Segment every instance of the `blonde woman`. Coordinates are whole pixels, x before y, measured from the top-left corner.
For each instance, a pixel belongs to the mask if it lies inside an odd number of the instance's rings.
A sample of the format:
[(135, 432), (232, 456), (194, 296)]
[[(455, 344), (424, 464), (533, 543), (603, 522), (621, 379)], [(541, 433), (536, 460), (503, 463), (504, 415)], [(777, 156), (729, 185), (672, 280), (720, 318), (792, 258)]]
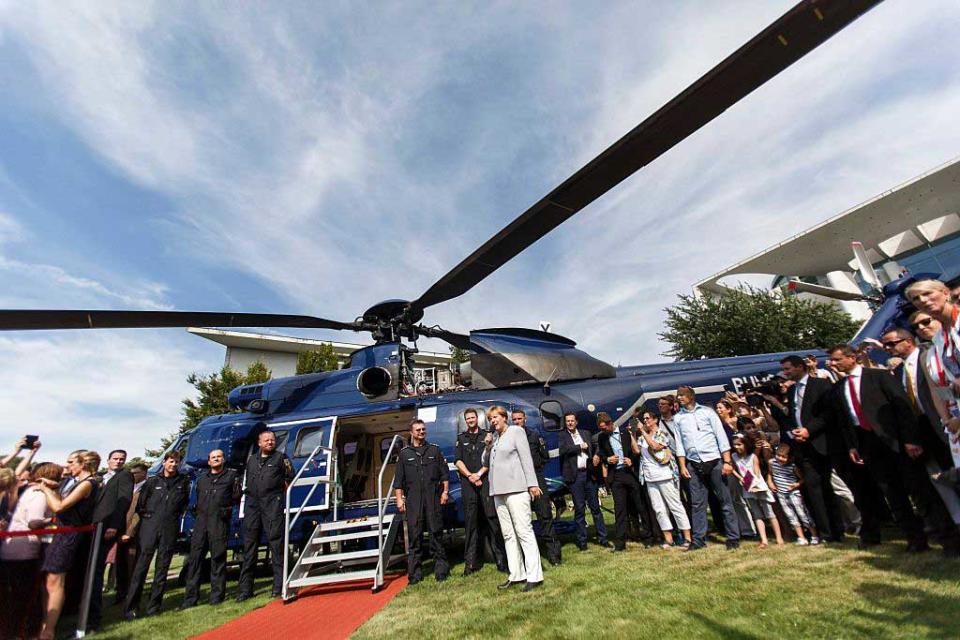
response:
[[(96, 452), (79, 450), (72, 453), (67, 460), (66, 469), (75, 481), (66, 496), (61, 497), (57, 482), (41, 477), (35, 486), (44, 493), (49, 510), (56, 515), (58, 527), (75, 527), (91, 524), (99, 484), (95, 476), (100, 463), (100, 457)], [(46, 573), (47, 604), (39, 640), (53, 640), (64, 602), (66, 573), (70, 570), (85, 533), (66, 533), (55, 535), (44, 556), (42, 571)]]
[(494, 406), (487, 410), (487, 419), (500, 436), (488, 447), (490, 493), (493, 497), (504, 540), (509, 570), (509, 578), (497, 588), (506, 589), (516, 584), (525, 582), (524, 592), (533, 590), (542, 584), (543, 576), (539, 550), (531, 522), (531, 499), (541, 495), (525, 431), (522, 427), (509, 424), (507, 410), (501, 406)]

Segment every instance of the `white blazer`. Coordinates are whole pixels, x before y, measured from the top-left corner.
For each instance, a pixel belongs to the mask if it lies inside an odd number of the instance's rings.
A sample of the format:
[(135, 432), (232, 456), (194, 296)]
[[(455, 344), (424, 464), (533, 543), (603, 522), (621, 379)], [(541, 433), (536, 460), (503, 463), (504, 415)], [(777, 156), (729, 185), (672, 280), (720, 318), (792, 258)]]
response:
[(489, 457), (489, 484), (491, 496), (503, 495), (527, 491), (528, 487), (539, 487), (525, 429), (511, 424), (500, 436), (493, 445)]

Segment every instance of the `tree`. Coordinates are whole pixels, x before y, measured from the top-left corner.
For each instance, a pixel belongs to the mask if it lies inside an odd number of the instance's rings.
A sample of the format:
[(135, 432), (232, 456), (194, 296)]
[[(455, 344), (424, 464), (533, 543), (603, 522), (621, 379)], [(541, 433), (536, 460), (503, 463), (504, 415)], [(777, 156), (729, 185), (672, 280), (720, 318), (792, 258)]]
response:
[(332, 371), (339, 368), (339, 361), (331, 343), (323, 343), (316, 350), (298, 353), (296, 373), (298, 375), (327, 371)]
[(179, 429), (163, 439), (159, 448), (146, 450), (146, 457), (155, 458), (162, 454), (179, 436), (193, 429), (200, 421), (209, 416), (236, 412), (229, 407), (228, 396), (230, 391), (238, 386), (265, 382), (271, 378), (271, 373), (262, 362), (257, 361), (250, 365), (245, 374), (236, 371), (227, 366), (223, 367), (220, 372), (210, 374), (205, 376), (195, 373), (188, 376), (187, 381), (196, 388), (198, 395), (197, 399), (187, 398), (182, 400), (182, 417)]
[(454, 346), (450, 346), (449, 349), (452, 363), (462, 363), (470, 361), (470, 351)]
[(833, 304), (774, 294), (761, 289), (748, 287), (733, 290), (723, 297), (700, 297), (680, 295), (678, 304), (665, 310), (667, 314), (666, 330), (658, 336), (672, 347), (662, 354), (678, 360), (727, 357), (763, 353), (808, 350), (827, 347), (850, 340), (855, 334), (860, 325), (844, 311)]

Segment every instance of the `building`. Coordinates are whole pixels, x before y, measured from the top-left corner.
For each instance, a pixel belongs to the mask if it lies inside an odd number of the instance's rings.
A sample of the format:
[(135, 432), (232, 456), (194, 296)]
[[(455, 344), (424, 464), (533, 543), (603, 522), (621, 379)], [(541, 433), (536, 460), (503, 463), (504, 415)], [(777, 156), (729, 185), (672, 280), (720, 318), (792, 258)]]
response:
[[(272, 373), (275, 378), (295, 375), (299, 353), (313, 351), (326, 344), (331, 344), (341, 366), (347, 362), (352, 352), (366, 345), (317, 340), (313, 339), (207, 328), (187, 328), (190, 333), (226, 346), (224, 365), (238, 371), (244, 371), (254, 362), (262, 362)], [(417, 384), (425, 383), (428, 393), (453, 386), (450, 354), (420, 351), (416, 354), (414, 371)]]
[[(883, 284), (895, 280), (905, 269), (912, 273), (936, 272), (948, 283), (960, 278), (960, 157), (852, 208), (696, 283), (695, 290), (702, 294), (722, 295), (746, 276), (765, 275), (770, 277), (770, 289), (778, 288), (793, 278), (851, 292), (867, 292), (870, 288), (857, 270), (851, 247), (853, 241), (862, 243), (876, 274)], [(837, 302), (856, 318), (865, 319), (871, 314), (867, 303), (858, 301)], [(819, 296), (811, 296), (819, 300), (828, 300)]]

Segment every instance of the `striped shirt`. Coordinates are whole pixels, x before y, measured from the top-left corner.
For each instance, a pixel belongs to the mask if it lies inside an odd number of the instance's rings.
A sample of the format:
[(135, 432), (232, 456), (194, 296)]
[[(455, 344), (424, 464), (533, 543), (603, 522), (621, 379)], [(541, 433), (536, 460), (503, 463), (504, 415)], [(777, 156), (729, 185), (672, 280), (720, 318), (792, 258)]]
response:
[(788, 493), (792, 490), (791, 486), (797, 483), (799, 479), (796, 473), (795, 465), (792, 463), (782, 464), (774, 458), (770, 462), (770, 469), (774, 484), (779, 492), (784, 493)]

